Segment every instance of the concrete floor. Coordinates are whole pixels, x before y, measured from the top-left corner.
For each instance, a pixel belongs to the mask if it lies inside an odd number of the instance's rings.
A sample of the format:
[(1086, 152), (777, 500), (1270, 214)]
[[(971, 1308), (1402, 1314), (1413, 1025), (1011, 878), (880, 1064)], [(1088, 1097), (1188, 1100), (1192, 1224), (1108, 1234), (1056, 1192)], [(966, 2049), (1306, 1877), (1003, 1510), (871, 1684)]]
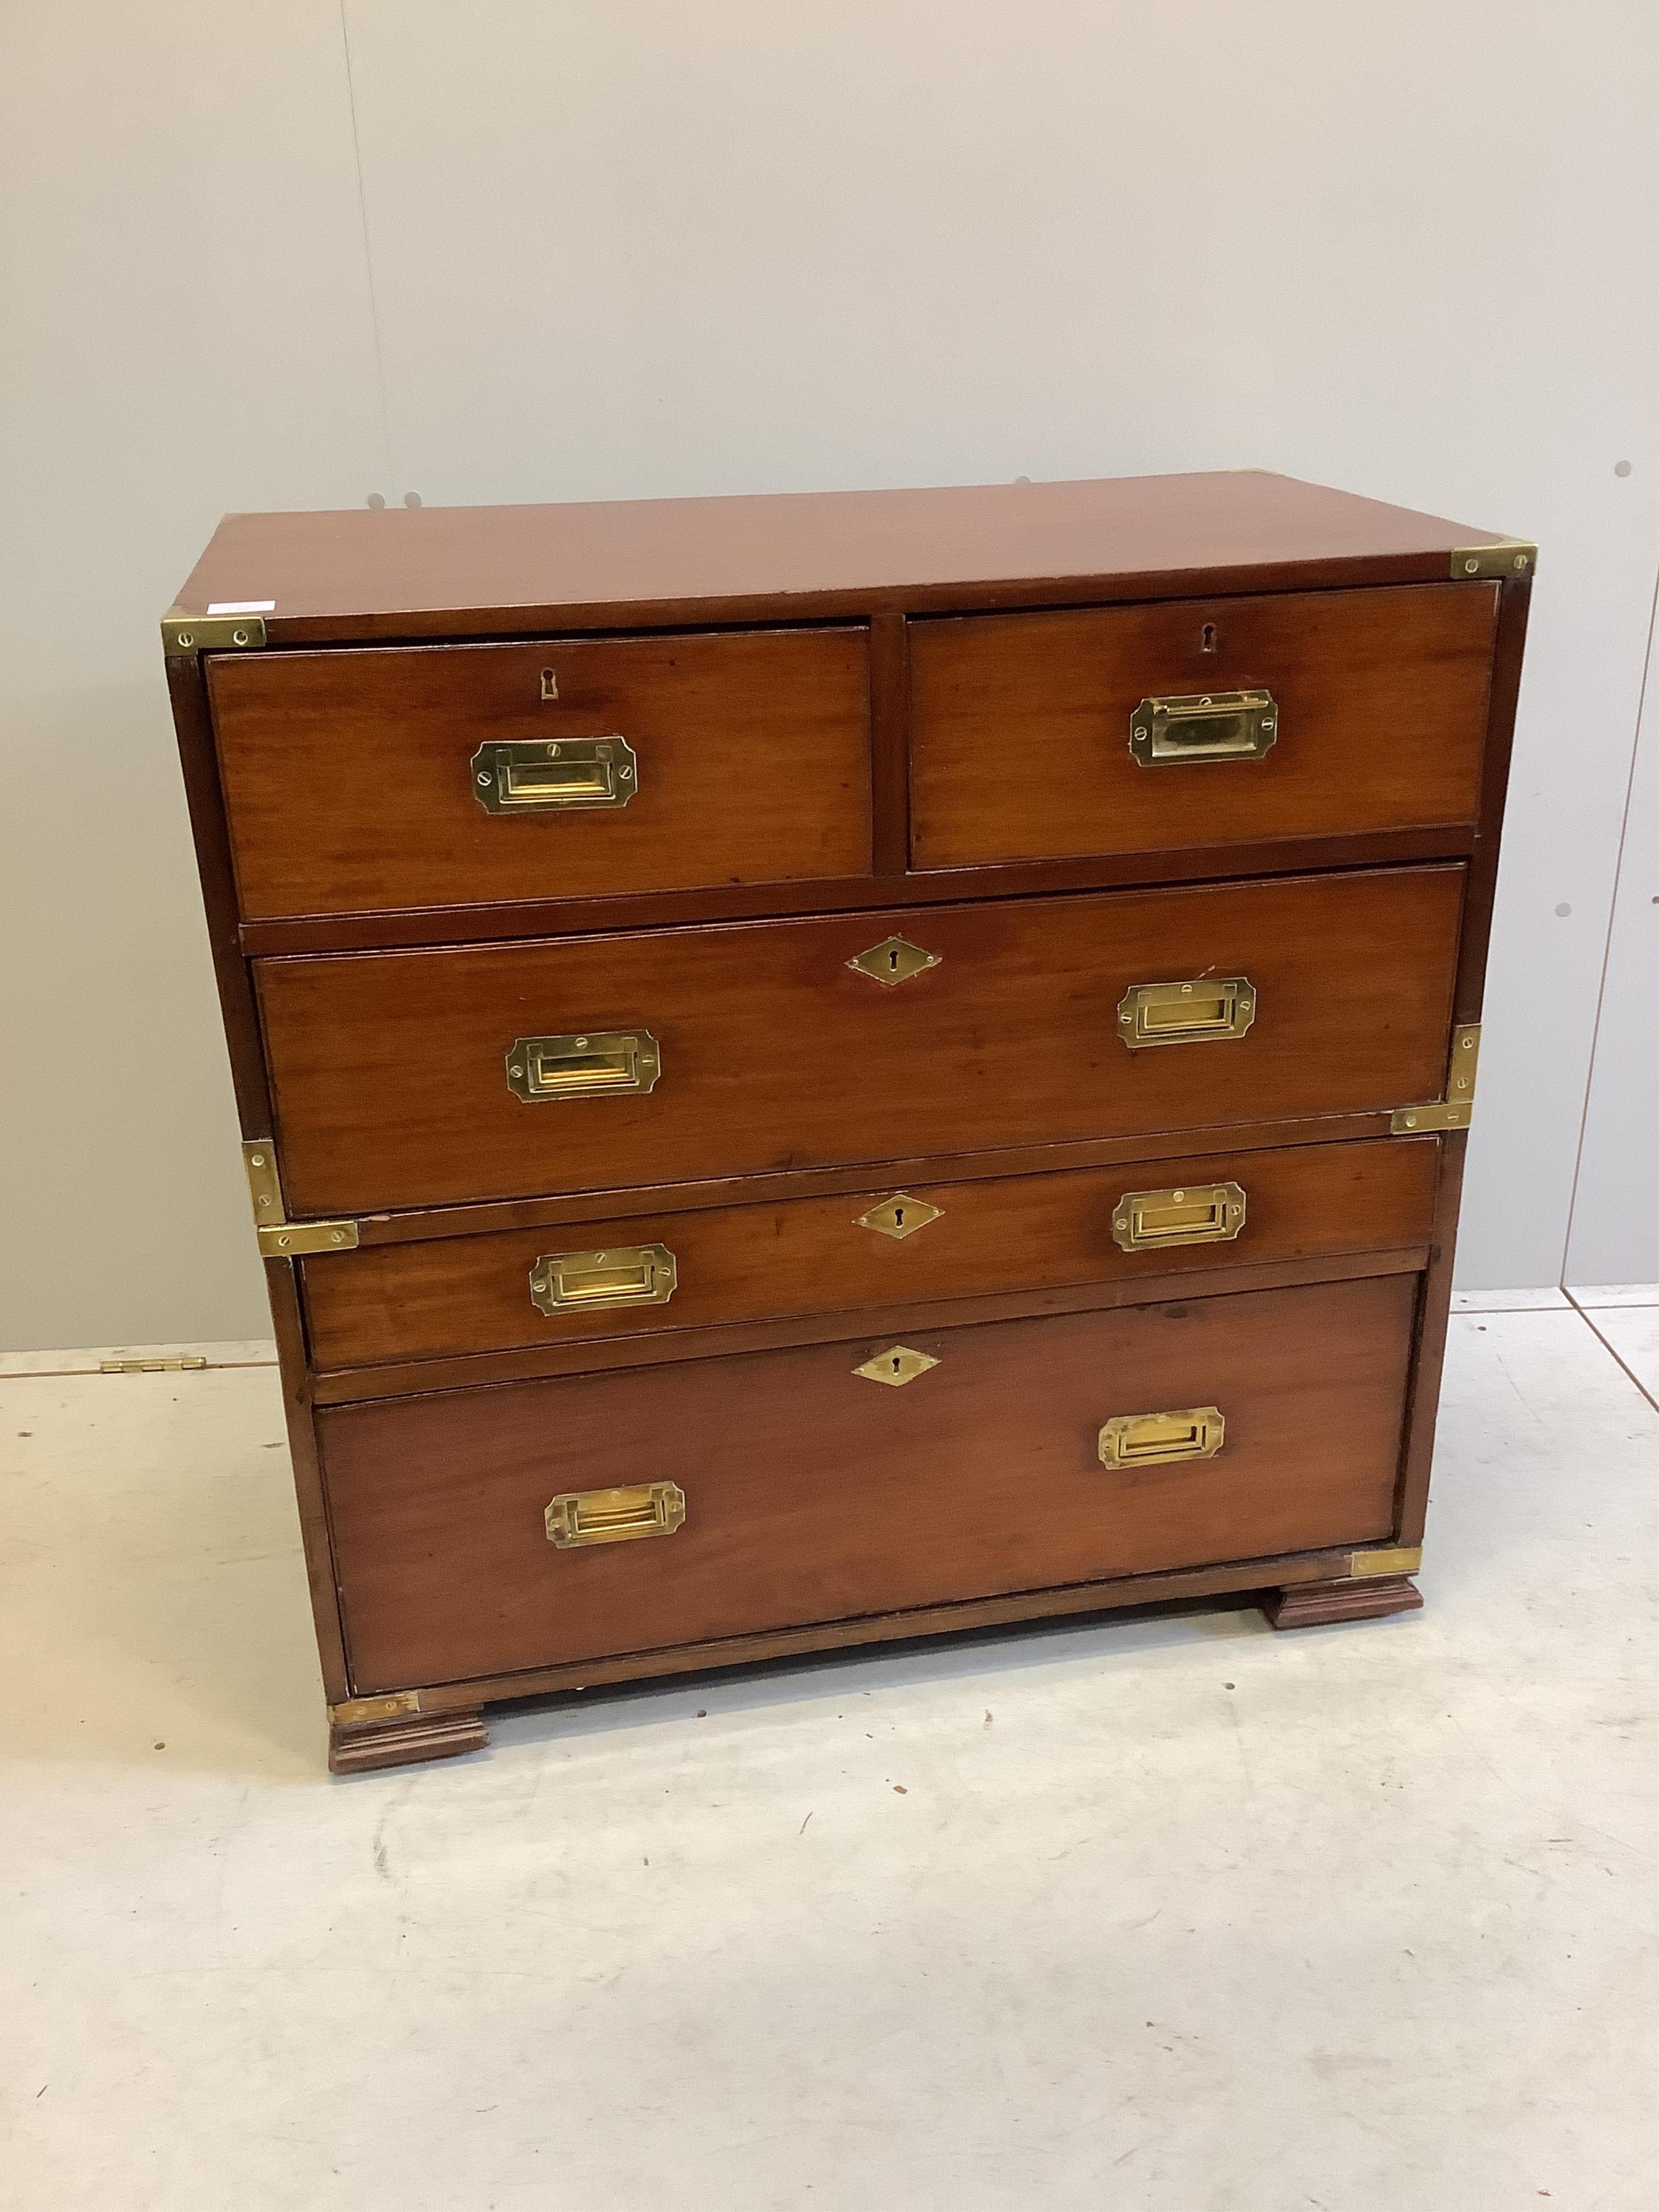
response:
[(1635, 1378), (1659, 1389), (1659, 1307), (1615, 1300), (1584, 1316), (1553, 1291), (1454, 1318), (1422, 1614), (1276, 1638), (1249, 1610), (1124, 1618), (605, 1696), (501, 1718), (489, 1753), (447, 1765), (330, 1782), (274, 1373), (260, 1365), (156, 1376), (14, 1376), (0, 1382), (4, 1782), (0, 1814), (0, 2205), (37, 2212), (1647, 2212), (1655, 2202), (1655, 1767), (1649, 1747), (1659, 1416)]

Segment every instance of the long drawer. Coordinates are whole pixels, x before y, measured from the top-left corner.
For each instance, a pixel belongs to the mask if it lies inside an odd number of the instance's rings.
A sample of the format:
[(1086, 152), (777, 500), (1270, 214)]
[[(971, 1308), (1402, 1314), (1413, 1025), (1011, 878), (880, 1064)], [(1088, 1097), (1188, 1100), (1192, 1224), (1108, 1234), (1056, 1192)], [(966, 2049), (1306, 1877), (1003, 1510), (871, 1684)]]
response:
[(688, 1332), (717, 1325), (1099, 1283), (1130, 1285), (1148, 1276), (1199, 1271), (1213, 1277), (1241, 1266), (1427, 1245), (1439, 1151), (1435, 1139), (1381, 1139), (945, 1183), (787, 1201), (566, 1223), (559, 1228), (380, 1244), (301, 1263), (313, 1357), (323, 1370), (649, 1334), (655, 1357), (680, 1357)]
[(215, 657), (208, 678), (241, 911), (253, 919), (556, 898), (863, 874), (870, 860), (869, 724), (866, 631), (848, 628), (459, 646), (425, 646)]
[(1255, 841), (1471, 823), (1477, 812), (1497, 604), (1496, 586), (1446, 584), (1032, 614), (938, 618), (912, 624), (913, 864), (925, 870), (999, 861), (1224, 847)]
[(431, 951), (282, 958), (256, 963), (288, 1204), (298, 1214), (388, 1210), (444, 1202), (613, 1188), (1074, 1139), (1213, 1129), (1277, 1119), (1381, 1109), (1440, 1097), (1446, 1064), (1462, 870), (1435, 866), (1197, 889), (1068, 896)]
[[(1417, 1279), (1391, 1277), (1133, 1310), (1018, 1322), (337, 1408), (317, 1417), (355, 1688), (366, 1693), (1026, 1589), (1377, 1540), (1390, 1532)], [(934, 1363), (891, 1388), (877, 1379), (902, 1351)]]

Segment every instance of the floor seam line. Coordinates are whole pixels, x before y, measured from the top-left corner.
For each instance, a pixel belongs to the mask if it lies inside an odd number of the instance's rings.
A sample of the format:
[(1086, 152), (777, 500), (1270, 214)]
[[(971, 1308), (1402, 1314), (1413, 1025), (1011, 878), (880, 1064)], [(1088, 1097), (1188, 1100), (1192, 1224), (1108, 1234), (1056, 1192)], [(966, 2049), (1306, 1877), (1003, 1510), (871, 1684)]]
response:
[[(1618, 1349), (1595, 1324), (1590, 1312), (1578, 1304), (1569, 1290), (1565, 1294), (1572, 1309), (1650, 1406), (1659, 1413), (1659, 1399), (1630, 1365)], [(1616, 1310), (1613, 1309), (1601, 1309), (1597, 1310)]]

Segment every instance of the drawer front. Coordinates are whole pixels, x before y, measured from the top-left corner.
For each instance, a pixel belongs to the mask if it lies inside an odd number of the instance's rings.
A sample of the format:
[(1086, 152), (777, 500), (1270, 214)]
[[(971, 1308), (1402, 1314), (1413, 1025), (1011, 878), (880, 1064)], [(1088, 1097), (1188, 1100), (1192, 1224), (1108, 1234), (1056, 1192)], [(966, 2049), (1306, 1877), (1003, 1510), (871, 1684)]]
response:
[[(1442, 866), (1183, 890), (1102, 894), (443, 951), (288, 958), (256, 963), (289, 1210), (313, 1215), (657, 1184), (729, 1176), (1374, 1109), (1440, 1097), (1444, 1077), (1462, 869)], [(1249, 1002), (1244, 1034), (1131, 1050), (1121, 1039), (1136, 988), (1222, 978)], [(890, 985), (852, 964), (894, 935), (937, 963)], [(527, 1054), (554, 1085), (577, 1072), (569, 1092), (526, 1101), (508, 1086)], [(1170, 1007), (1141, 1009), (1158, 1035)]]
[[(869, 720), (866, 632), (841, 629), (217, 656), (208, 662), (210, 696), (241, 908), (250, 919), (591, 896), (863, 874), (870, 866)], [(592, 758), (593, 740), (615, 741), (608, 760)]]
[(1382, 1139), (944, 1184), (769, 1204), (591, 1220), (532, 1231), (385, 1245), (301, 1263), (313, 1360), (323, 1370), (650, 1334), (662, 1358), (674, 1358), (688, 1331), (714, 1325), (1107, 1282), (1127, 1285), (1148, 1276), (1426, 1244), (1430, 1232), (1439, 1147), (1434, 1139)]
[[(890, 1339), (332, 1409), (317, 1417), (354, 1682), (365, 1693), (1071, 1582), (1375, 1540), (1390, 1533), (1417, 1279), (1396, 1277), (1173, 1305), (936, 1331), (901, 1340), (936, 1364), (896, 1388), (858, 1372)], [(1182, 1425), (1129, 1434), (1129, 1464), (1102, 1464), (1102, 1431), (1126, 1416), (1200, 1412), (1208, 1456), (1163, 1459)], [(632, 1520), (643, 1540), (551, 1542), (546, 1516), (556, 1498), (556, 1525), (567, 1538)]]
[[(1477, 811), (1496, 617), (1496, 586), (1448, 584), (1038, 614), (921, 620), (911, 624), (914, 865), (925, 870), (1010, 860), (1160, 851), (1474, 822)], [(1250, 690), (1270, 695), (1266, 732), (1176, 710), (1157, 726), (1156, 758), (1143, 764), (1129, 750), (1136, 720), (1149, 730), (1139, 750), (1154, 750), (1152, 716), (1134, 714), (1145, 700), (1203, 700)]]

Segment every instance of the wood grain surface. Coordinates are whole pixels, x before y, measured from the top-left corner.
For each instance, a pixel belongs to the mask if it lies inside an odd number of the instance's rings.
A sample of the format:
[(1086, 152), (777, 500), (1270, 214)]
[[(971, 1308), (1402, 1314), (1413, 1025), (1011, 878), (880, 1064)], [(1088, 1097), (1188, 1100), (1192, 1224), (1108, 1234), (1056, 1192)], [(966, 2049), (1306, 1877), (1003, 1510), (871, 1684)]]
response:
[[(1309, 593), (1041, 614), (933, 619), (909, 625), (913, 732), (913, 862), (918, 869), (1170, 848), (1188, 842), (1233, 842), (1474, 822), (1479, 799), (1498, 586), (1447, 584), (1382, 591)], [(1279, 705), (1277, 741), (1261, 759), (1142, 766), (1127, 750), (1132, 713), (1144, 697), (1206, 694), (1266, 687)]]
[[(290, 1213), (357, 1212), (1114, 1135), (1224, 1127), (1253, 1121), (1378, 1109), (1442, 1095), (1462, 870), (1439, 866), (1219, 887), (1018, 902), (455, 950), (291, 959), (255, 963), (276, 1109), (278, 1154)], [(658, 1037), (663, 1074), (652, 1093), (526, 1104), (507, 1089), (505, 1062), (515, 1038), (636, 1027)], [(1259, 1010), (1245, 1037), (1129, 1052), (1118, 1039), (1115, 1009), (1132, 985), (1212, 975), (1249, 977)], [(941, 964), (892, 988), (848, 966), (894, 930), (940, 957)]]
[[(324, 1370), (527, 1346), (574, 1346), (619, 1336), (647, 1339), (654, 1357), (680, 1357), (688, 1334), (726, 1324), (1101, 1281), (1125, 1284), (1188, 1272), (1208, 1279), (1270, 1261), (1309, 1260), (1425, 1243), (1431, 1230), (1438, 1147), (1434, 1139), (1379, 1140), (1128, 1164), (1126, 1167), (921, 1186), (905, 1194), (914, 1220), (919, 1206), (939, 1208), (938, 1218), (902, 1240), (860, 1226), (859, 1218), (891, 1193), (874, 1185), (858, 1194), (568, 1224), (559, 1229), (369, 1247), (301, 1263), (313, 1359)], [(677, 1259), (678, 1287), (670, 1304), (543, 1313), (531, 1301), (528, 1277), (543, 1254), (606, 1249), (664, 1243)], [(1231, 1242), (1124, 1251), (1113, 1238), (1113, 1211), (1126, 1192), (1210, 1184), (1234, 1180), (1247, 1192), (1244, 1226)]]
[(212, 603), (275, 602), (265, 623), (273, 642), (400, 635), (460, 636), (635, 623), (787, 619), (942, 605), (1064, 604), (1066, 598), (1164, 597), (1183, 592), (1445, 579), (1450, 550), (1499, 535), (1265, 471), (1245, 471), (1107, 480), (562, 505), (227, 516), (179, 596), (181, 608), (200, 614)]
[[(1374, 1540), (1389, 1531), (1416, 1283), (1397, 1277), (1146, 1309), (918, 1334), (914, 1344), (940, 1364), (902, 1389), (883, 1388), (853, 1371), (887, 1340), (328, 1410), (318, 1415), (354, 1683), (358, 1694), (1085, 1579)], [(561, 1552), (546, 1540), (543, 1509), (563, 1492), (672, 1478), (685, 1492), (686, 1523), (671, 1536)], [(1225, 1442), (1215, 1458), (1123, 1471), (1099, 1465), (1097, 1434), (1111, 1414), (1213, 1405), (1226, 1417)]]
[[(525, 899), (570, 898), (863, 873), (871, 865), (870, 705), (866, 632), (848, 629), (546, 642), (217, 656), (210, 662), (210, 690), (243, 915), (273, 918)], [(637, 754), (637, 793), (625, 807), (508, 817), (489, 814), (474, 796), (471, 756), (485, 740), (538, 743), (599, 735), (622, 736)], [(543, 698), (544, 672), (551, 672), (557, 699)]]

